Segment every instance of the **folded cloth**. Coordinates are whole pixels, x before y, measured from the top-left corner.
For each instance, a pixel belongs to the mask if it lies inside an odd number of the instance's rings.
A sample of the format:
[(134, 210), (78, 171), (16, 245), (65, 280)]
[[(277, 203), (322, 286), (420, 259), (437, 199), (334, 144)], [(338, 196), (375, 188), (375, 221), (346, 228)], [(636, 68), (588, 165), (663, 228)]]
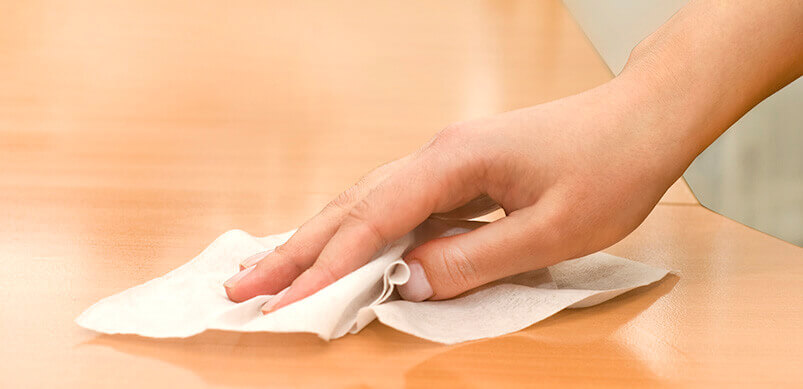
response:
[(258, 252), (272, 249), (286, 241), (295, 231), (259, 238), (239, 230), (227, 231), (194, 259), (165, 275), (101, 300), (90, 307), (76, 319), (77, 324), (88, 329), (109, 334), (135, 334), (155, 338), (192, 336), (208, 329), (248, 332), (311, 332), (326, 340), (358, 332), (375, 319), (393, 328), (428, 340), (449, 344), (507, 334), (527, 327), (565, 308), (581, 308), (601, 303), (630, 290), (662, 279), (669, 271), (600, 252), (554, 265), (547, 268), (511, 276), (470, 291), (451, 299), (439, 301), (410, 302), (401, 300), (394, 288), (408, 281), (410, 268), (400, 259), (408, 250), (434, 237), (452, 235), (476, 227), (477, 223), (464, 223), (461, 227), (443, 229), (419, 228), (384, 248), (372, 261), (309, 297), (266, 315), (261, 314), (260, 307), (273, 296), (258, 296), (241, 303), (231, 302), (221, 284), (238, 270), (239, 261)]

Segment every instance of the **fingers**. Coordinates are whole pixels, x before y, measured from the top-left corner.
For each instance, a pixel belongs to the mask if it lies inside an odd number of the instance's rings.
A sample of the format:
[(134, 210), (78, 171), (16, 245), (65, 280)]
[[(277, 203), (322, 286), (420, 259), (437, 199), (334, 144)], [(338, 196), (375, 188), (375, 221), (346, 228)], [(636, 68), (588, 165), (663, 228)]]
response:
[(249, 266), (224, 283), (225, 290), (230, 300), (237, 302), (245, 301), (258, 295), (274, 294), (286, 287), (314, 262), (326, 243), (336, 231), (341, 220), (346, 213), (332, 207), (327, 207), (311, 220), (300, 227), (288, 241), (271, 252), (264, 254), (263, 258), (255, 257), (248, 258), (252, 263), (256, 262), (256, 266)]
[(434, 212), (449, 210), (479, 195), (476, 189), (463, 184), (464, 180), (463, 172), (450, 170), (446, 161), (434, 157), (419, 159), (409, 164), (380, 184), (352, 209), (313, 265), (296, 279), (283, 297), (267, 304), (262, 310), (266, 313), (280, 308), (310, 295), (370, 261), (381, 248), (412, 230)]
[(552, 229), (549, 220), (534, 221), (537, 215), (535, 208), (523, 208), (504, 218), (482, 226), (470, 232), (429, 241), (408, 253), (405, 257), (411, 272), (410, 280), (398, 289), (404, 299), (412, 301), (435, 300), (450, 298), (476, 287), (501, 278), (550, 265), (557, 261), (552, 246), (556, 241), (558, 232)]
[(405, 163), (405, 158), (380, 167), (375, 170), (324, 208), (320, 213), (299, 228), (288, 241), (271, 252), (261, 253), (246, 259), (241, 265), (241, 271), (223, 284), (230, 300), (237, 302), (245, 301), (258, 295), (275, 294), (290, 285), (292, 281), (313, 264), (327, 243), (335, 233), (355, 203), (359, 202), (372, 188)]

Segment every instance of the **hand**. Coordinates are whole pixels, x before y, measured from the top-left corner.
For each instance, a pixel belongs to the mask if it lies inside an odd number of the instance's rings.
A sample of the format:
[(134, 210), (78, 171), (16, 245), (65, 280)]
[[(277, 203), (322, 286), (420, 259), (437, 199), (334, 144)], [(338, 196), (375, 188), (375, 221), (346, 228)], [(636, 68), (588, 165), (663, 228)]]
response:
[(669, 124), (661, 120), (657, 109), (639, 101), (643, 91), (626, 80), (617, 80), (578, 95), (484, 119), (456, 124), (443, 130), (419, 151), (372, 171), (355, 185), (340, 195), (273, 252), (253, 257), (244, 262), (245, 269), (225, 284), (229, 298), (239, 302), (261, 294), (274, 294), (290, 286), (286, 292), (268, 302), (262, 312), (273, 311), (310, 295), (367, 263), (379, 249), (410, 231), (430, 217), (472, 218), (502, 207), (508, 216), (464, 234), (432, 240), (412, 250), (404, 258), (411, 268), (412, 280), (399, 289), (403, 298), (414, 301), (446, 299), (499, 278), (539, 268), (601, 250), (626, 236), (641, 223), (669, 186), (674, 182), (693, 158), (661, 130)]
[(801, 3), (778, 0), (759, 2), (743, 0), (730, 2), (692, 1), (634, 49), (624, 71), (610, 82), (589, 91), (549, 103), (448, 127), (416, 153), (378, 168), (333, 201), (274, 252), (247, 259), (246, 268), (224, 284), (229, 298), (239, 302), (261, 294), (274, 294), (290, 286), (283, 295), (272, 298), (262, 309), (268, 313), (312, 294), (368, 262), (380, 248), (415, 228), (429, 217), (462, 218), (477, 216), (501, 206), (508, 216), (463, 234), (431, 240), (406, 254), (412, 279), (398, 290), (406, 300), (445, 299), (491, 281), (597, 251), (617, 242), (638, 226), (668, 188), (700, 152), (757, 103), (803, 74), (803, 40), (800, 28)]

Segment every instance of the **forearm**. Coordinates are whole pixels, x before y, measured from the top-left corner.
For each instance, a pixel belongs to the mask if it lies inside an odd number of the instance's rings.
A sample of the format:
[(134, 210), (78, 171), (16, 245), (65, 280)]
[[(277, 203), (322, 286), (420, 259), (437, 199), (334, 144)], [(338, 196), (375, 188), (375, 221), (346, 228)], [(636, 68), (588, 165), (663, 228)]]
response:
[(733, 0), (725, 1), (701, 0), (691, 2), (634, 49), (626, 67), (617, 81), (626, 83), (634, 95), (636, 101), (660, 113), (654, 118), (655, 128), (661, 129), (665, 144), (681, 159), (689, 163), (731, 125), (759, 102), (803, 74), (803, 2), (783, 0)]

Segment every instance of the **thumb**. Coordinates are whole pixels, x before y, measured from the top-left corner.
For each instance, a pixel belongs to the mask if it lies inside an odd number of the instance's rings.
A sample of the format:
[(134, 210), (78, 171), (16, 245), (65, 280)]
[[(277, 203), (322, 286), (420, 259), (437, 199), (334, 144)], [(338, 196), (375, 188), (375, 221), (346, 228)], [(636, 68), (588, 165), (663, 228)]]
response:
[(407, 301), (437, 300), (450, 298), (469, 290), (500, 278), (551, 265), (556, 261), (541, 253), (547, 253), (542, 248), (547, 247), (552, 240), (545, 223), (534, 224), (530, 215), (531, 210), (526, 208), (513, 213), (508, 216), (465, 233), (432, 240), (416, 248), (407, 254), (404, 259), (410, 269), (410, 277), (408, 282), (398, 287), (400, 295)]

